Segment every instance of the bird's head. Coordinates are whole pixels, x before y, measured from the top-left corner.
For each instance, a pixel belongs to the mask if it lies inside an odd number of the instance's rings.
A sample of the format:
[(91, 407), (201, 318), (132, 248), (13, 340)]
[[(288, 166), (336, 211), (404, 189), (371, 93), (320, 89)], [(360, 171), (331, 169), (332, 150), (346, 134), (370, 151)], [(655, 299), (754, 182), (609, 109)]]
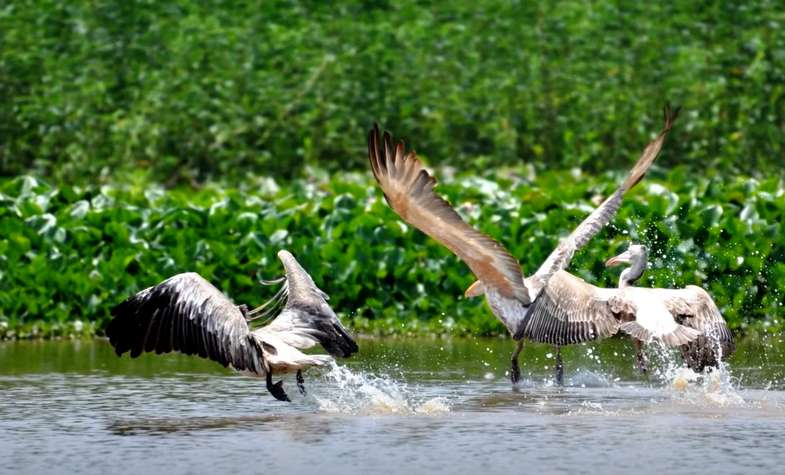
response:
[(647, 248), (643, 245), (631, 243), (626, 251), (616, 256), (609, 259), (605, 262), (606, 267), (616, 266), (623, 264), (633, 264), (645, 261), (647, 257)]
[(641, 278), (647, 265), (647, 250), (645, 246), (631, 243), (626, 251), (618, 255), (607, 260), (605, 264), (607, 267), (625, 264), (631, 266), (623, 270), (620, 276), (619, 283), (619, 287), (625, 287), (630, 286), (639, 279)]

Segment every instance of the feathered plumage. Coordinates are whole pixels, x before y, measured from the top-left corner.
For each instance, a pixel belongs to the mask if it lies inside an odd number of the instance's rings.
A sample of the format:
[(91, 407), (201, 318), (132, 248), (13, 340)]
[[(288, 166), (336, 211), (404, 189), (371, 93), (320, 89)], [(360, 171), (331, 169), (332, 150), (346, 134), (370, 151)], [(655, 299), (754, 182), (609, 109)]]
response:
[[(280, 281), (283, 287), (275, 297), (249, 315), (274, 309), (276, 303), (286, 299), (284, 309), (270, 324), (255, 330), (248, 326), (251, 319), (246, 315), (245, 306), (237, 306), (215, 287), (196, 273), (178, 274), (157, 285), (141, 291), (112, 309), (113, 318), (107, 327), (106, 333), (118, 356), (128, 352), (135, 358), (145, 351), (160, 353), (175, 351), (210, 359), (240, 371), (267, 378), (270, 389), (270, 374), (296, 371), (329, 363), (333, 359), (325, 355), (307, 355), (298, 350), (321, 344), (331, 355), (345, 357), (357, 351), (358, 347), (326, 301), (327, 295), (315, 285), (312, 279), (289, 252), (281, 251), (277, 254), (285, 267), (286, 277)], [(285, 398), (279, 383), (270, 390), (279, 398)]]
[[(413, 152), (406, 152), (402, 141), (395, 146), (391, 137), (386, 131), (382, 137), (376, 124), (370, 132), (368, 143), (368, 156), (373, 174), (380, 186), (388, 203), (402, 219), (444, 245), (466, 263), (478, 280), (467, 289), (466, 295), (470, 297), (485, 294), (493, 311), (517, 340), (524, 337), (537, 341), (563, 345), (609, 336), (619, 330), (625, 321), (613, 310), (611, 301), (616, 294), (614, 290), (600, 289), (564, 272), (574, 254), (604, 227), (617, 212), (624, 194), (641, 180), (659, 153), (678, 113), (666, 106), (664, 113), (664, 126), (655, 139), (649, 143), (621, 186), (583, 221), (551, 254), (531, 278), (524, 279), (519, 263), (501, 244), (465, 223), (449, 204), (434, 192), (436, 180), (426, 170)], [(668, 343), (696, 337), (689, 331), (683, 331), (679, 328), (674, 332), (665, 332), (658, 336)], [(513, 355), (513, 381), (517, 380), (516, 351)], [(638, 327), (626, 326), (631, 331), (639, 331)]]

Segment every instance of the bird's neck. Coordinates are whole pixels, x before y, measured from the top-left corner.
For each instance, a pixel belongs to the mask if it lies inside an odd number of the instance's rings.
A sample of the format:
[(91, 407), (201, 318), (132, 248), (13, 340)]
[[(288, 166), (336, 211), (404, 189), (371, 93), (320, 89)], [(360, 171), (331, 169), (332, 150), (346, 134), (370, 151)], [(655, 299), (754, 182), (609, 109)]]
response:
[(632, 286), (640, 279), (646, 267), (646, 260), (640, 260), (638, 261), (634, 261), (631, 266), (623, 271), (620, 276), (619, 284), (619, 288), (624, 288)]

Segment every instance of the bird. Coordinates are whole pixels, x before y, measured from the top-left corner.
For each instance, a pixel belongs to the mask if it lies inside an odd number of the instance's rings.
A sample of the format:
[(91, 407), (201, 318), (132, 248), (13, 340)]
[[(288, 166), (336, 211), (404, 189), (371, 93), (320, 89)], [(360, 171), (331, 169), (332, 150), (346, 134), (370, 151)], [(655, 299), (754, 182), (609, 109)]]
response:
[(715, 302), (705, 289), (694, 285), (689, 285), (682, 289), (650, 288), (635, 287), (634, 285), (642, 276), (647, 266), (648, 251), (645, 245), (631, 243), (623, 253), (609, 259), (604, 263), (607, 267), (629, 264), (620, 274), (618, 286), (621, 292), (620, 296), (637, 309), (638, 313), (645, 311), (649, 319), (636, 318), (635, 322), (624, 323), (631, 326), (626, 332), (633, 336), (636, 347), (636, 361), (638, 369), (644, 373), (648, 371), (647, 362), (642, 350), (642, 344), (656, 339), (657, 328), (670, 328), (677, 323), (699, 332), (698, 337), (680, 347), (684, 363), (694, 371), (700, 372), (709, 367), (717, 367), (721, 358), (729, 356), (735, 349), (732, 334)]
[[(563, 366), (560, 349), (563, 345), (579, 343), (607, 337), (616, 333), (627, 316), (618, 314), (608, 300), (618, 293), (618, 289), (600, 289), (565, 271), (576, 251), (588, 243), (613, 217), (621, 205), (624, 194), (639, 182), (659, 153), (680, 111), (667, 105), (664, 109), (664, 127), (647, 146), (621, 186), (606, 199), (565, 238), (531, 277), (524, 278), (523, 271), (517, 259), (498, 242), (466, 223), (447, 201), (435, 192), (436, 179), (427, 171), (415, 152), (406, 150), (402, 140), (394, 144), (389, 131), (381, 135), (377, 124), (370, 130), (368, 140), (368, 156), (372, 172), (389, 206), (405, 221), (445, 246), (464, 262), (478, 280), (467, 288), (464, 295), (468, 298), (484, 295), (493, 313), (506, 327), (516, 344), (510, 359), (510, 378), (514, 385), (520, 380), (519, 355), (523, 348), (524, 339), (555, 345), (557, 349), (555, 370), (557, 384), (563, 384)], [(663, 337), (683, 345), (697, 336), (697, 331), (678, 325), (674, 333)]]
[[(327, 302), (329, 296), (317, 287), (310, 276), (289, 251), (281, 250), (277, 254), (285, 270), (285, 276), (271, 281), (261, 281), (267, 285), (282, 284), (276, 295), (259, 307), (249, 311), (247, 305), (236, 305), (213, 285), (197, 273), (189, 272), (175, 275), (130, 297), (110, 310), (113, 317), (106, 329), (106, 334), (118, 357), (129, 351), (132, 359), (144, 352), (166, 353), (174, 351), (210, 359), (247, 375), (265, 378), (267, 390), (278, 400), (290, 401), (280, 380), (273, 385), (273, 375), (296, 372), (297, 387), (305, 395), (303, 369), (328, 365), (334, 360), (331, 356), (304, 354), (300, 350), (310, 348), (319, 343), (332, 356), (347, 357), (358, 351), (358, 346)], [(271, 317), (280, 308), (280, 313), (268, 324), (255, 329), (251, 325), (255, 320)]]

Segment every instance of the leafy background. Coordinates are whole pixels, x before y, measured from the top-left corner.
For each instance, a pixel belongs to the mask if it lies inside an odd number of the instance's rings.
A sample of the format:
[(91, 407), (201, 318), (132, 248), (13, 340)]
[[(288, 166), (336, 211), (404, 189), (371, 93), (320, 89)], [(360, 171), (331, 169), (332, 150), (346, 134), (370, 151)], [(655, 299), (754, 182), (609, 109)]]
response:
[[(28, 176), (9, 181), (2, 187), (0, 219), (3, 291), (0, 298), (5, 336), (63, 335), (97, 330), (109, 319), (109, 308), (132, 293), (181, 271), (196, 271), (226, 291), (235, 301), (258, 305), (271, 296), (274, 289), (260, 288), (258, 280), (282, 274), (275, 255), (279, 248), (291, 249), (331, 298), (331, 305), (359, 331), (383, 333), (504, 333), (480, 300), (464, 301), (459, 295), (474, 280), (466, 267), (445, 249), (399, 220), (364, 174), (315, 174), (313, 179), (290, 182), (283, 188), (270, 178), (259, 178), (242, 190), (209, 186), (199, 190), (166, 190), (143, 181), (112, 187), (55, 187)], [(732, 327), (743, 328), (755, 320), (765, 327), (781, 325), (785, 264), (784, 230), (785, 200), (782, 179), (737, 179), (727, 183), (701, 178), (686, 179), (685, 167), (664, 175), (665, 182), (649, 179), (634, 192), (615, 220), (574, 261), (571, 270), (589, 281), (615, 286), (619, 271), (604, 269), (602, 262), (634, 240), (650, 246), (652, 263), (642, 285), (677, 286), (700, 283), (712, 293)], [(606, 174), (595, 177), (552, 172), (535, 177), (494, 174), (494, 181), (477, 175), (458, 176), (442, 188), (468, 220), (490, 234), (499, 237), (522, 262), (524, 270), (533, 270), (551, 252), (563, 232), (575, 226), (620, 178)]]
[(197, 270), (239, 301), (257, 304), (273, 292), (256, 282), (281, 272), (274, 253), (283, 246), (293, 251), (332, 298), (331, 304), (359, 330), (373, 332), (501, 333), (501, 328), (481, 302), (458, 298), (472, 279), (465, 267), (441, 247), (406, 226), (384, 205), (365, 168), (365, 134), (374, 120), (411, 142), (444, 182), (440, 189), (469, 221), (508, 245), (528, 272), (610, 191), (660, 126), (660, 108), (668, 100), (685, 108), (654, 171), (627, 199), (615, 222), (578, 255), (571, 269), (591, 282), (613, 286), (618, 273), (602, 268), (602, 262), (632, 239), (650, 245), (654, 258), (645, 285), (704, 285), (712, 294), (733, 326), (742, 330), (781, 328), (785, 279), (783, 162), (785, 147), (785, 12), (775, 0), (649, 3), (597, 1), (522, 2), (357, 2), (271, 1), (251, 6), (231, 1), (18, 1), (0, 4), (0, 333), (7, 337), (101, 332), (110, 307), (131, 293), (180, 271)]
[(152, 178), (170, 183), (246, 174), (296, 175), (306, 162), (338, 171), (363, 167), (363, 137), (373, 120), (411, 139), (433, 162), (442, 161), (464, 168), (524, 162), (544, 167), (581, 166), (593, 171), (624, 167), (660, 122), (657, 112), (667, 99), (686, 108), (666, 164), (716, 165), (722, 169), (751, 172), (767, 166), (781, 168), (785, 114), (785, 11), (776, 0), (639, 2), (583, 1), (531, 2), (484, 0), (477, 2), (367, 2), (271, 1), (267, 2), (115, 0), (82, 1), (20, 0), (0, 6), (0, 129), (4, 138), (0, 162), (4, 175), (33, 171), (71, 180), (114, 174), (118, 168), (149, 167)]

